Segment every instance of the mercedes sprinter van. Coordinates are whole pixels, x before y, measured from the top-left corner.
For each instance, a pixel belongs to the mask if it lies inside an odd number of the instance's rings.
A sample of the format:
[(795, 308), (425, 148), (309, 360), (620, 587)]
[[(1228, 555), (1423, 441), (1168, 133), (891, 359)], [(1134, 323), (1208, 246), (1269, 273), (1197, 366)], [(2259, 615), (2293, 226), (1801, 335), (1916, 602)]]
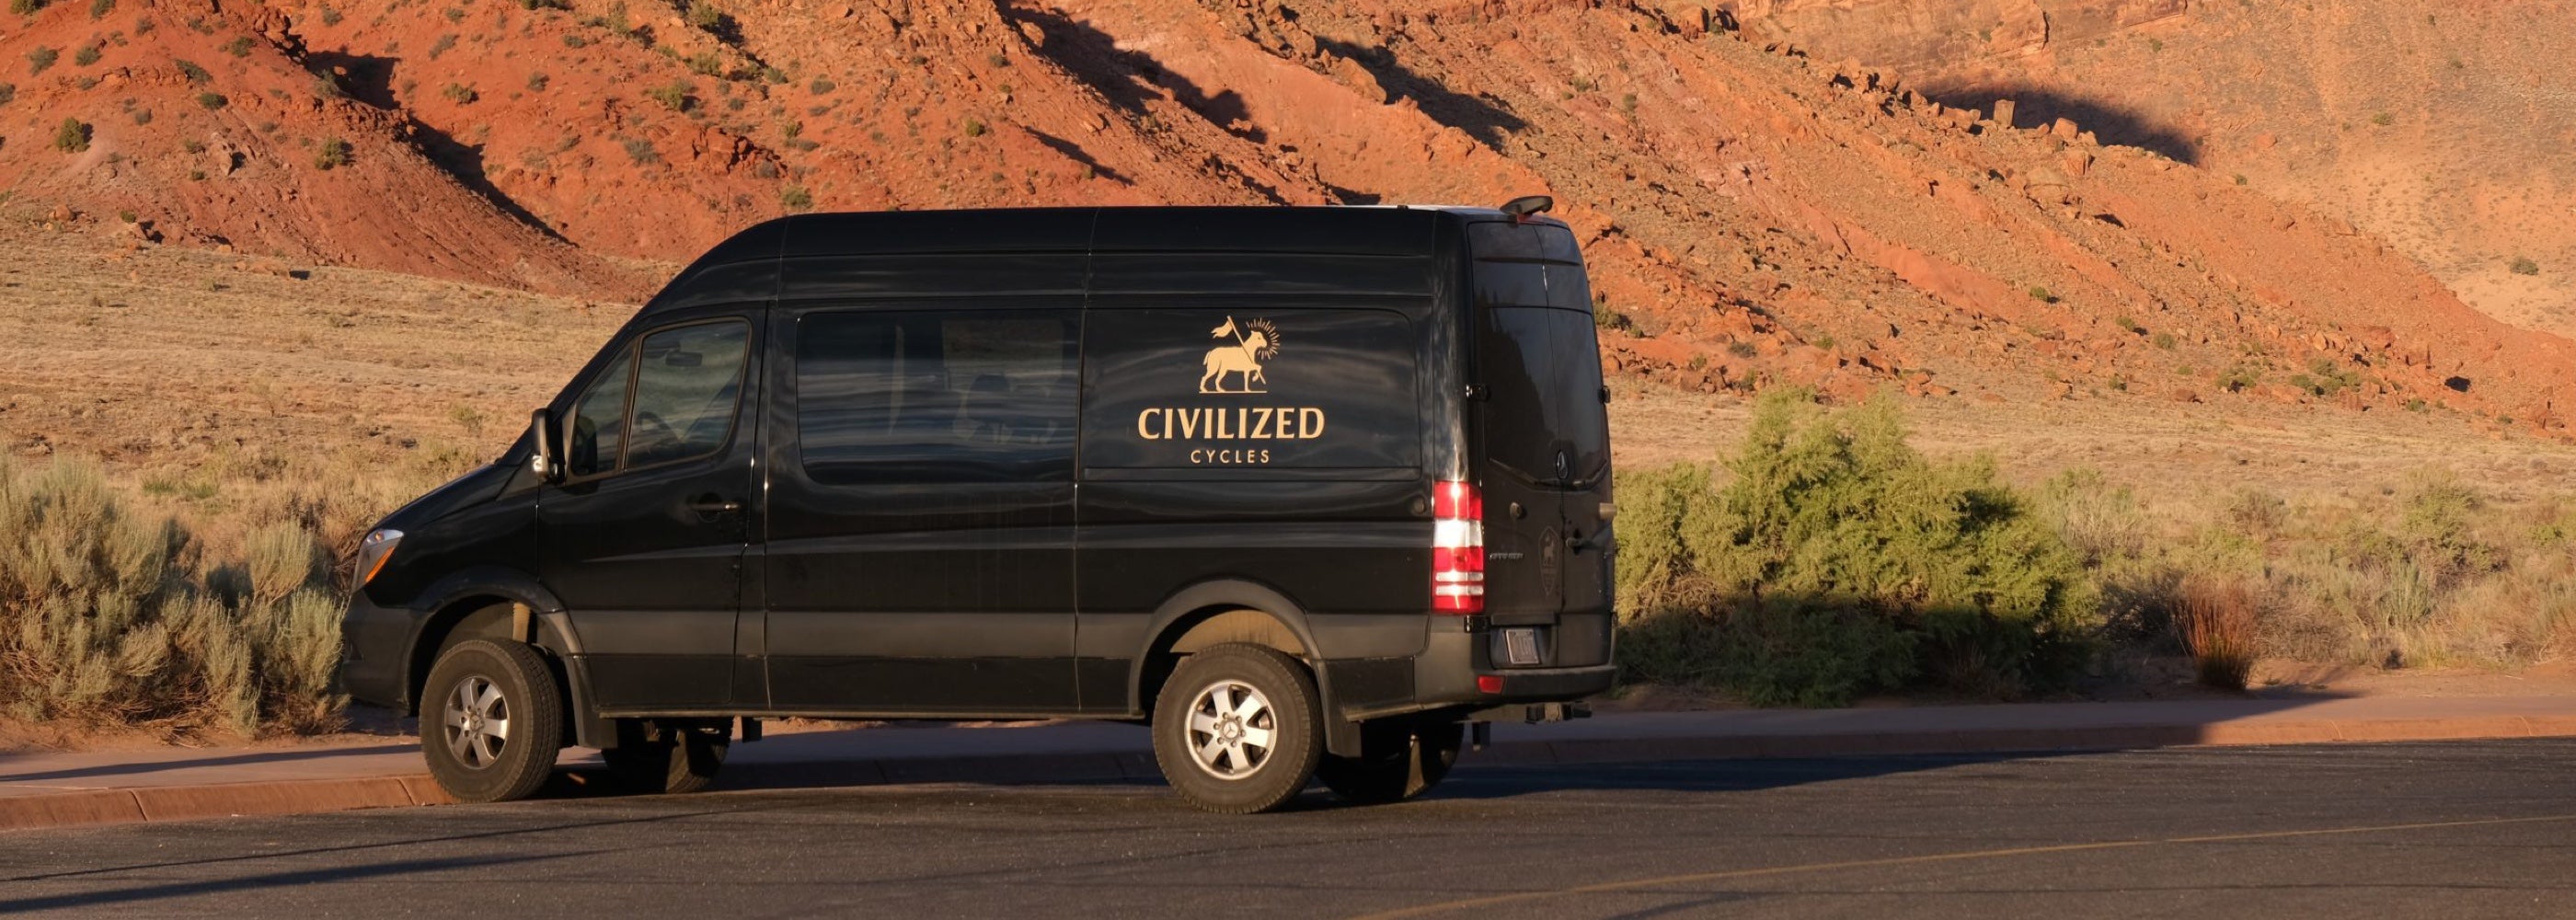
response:
[(357, 699), (417, 713), (430, 772), (461, 801), (496, 801), (533, 793), (567, 745), (597, 748), (622, 783), (659, 792), (703, 788), (735, 738), (755, 739), (763, 716), (888, 719), (1096, 718), (1147, 723), (1163, 774), (1192, 805), (1237, 814), (1278, 808), (1315, 780), (1354, 801), (1396, 801), (1440, 781), (1473, 721), (1559, 715), (1612, 683), (1611, 459), (1591, 295), (1575, 237), (1535, 196), (1498, 208), (1089, 208), (797, 215), (743, 230), (682, 271), (591, 359), (498, 461), (415, 500), (366, 535), (346, 623), (345, 687)]

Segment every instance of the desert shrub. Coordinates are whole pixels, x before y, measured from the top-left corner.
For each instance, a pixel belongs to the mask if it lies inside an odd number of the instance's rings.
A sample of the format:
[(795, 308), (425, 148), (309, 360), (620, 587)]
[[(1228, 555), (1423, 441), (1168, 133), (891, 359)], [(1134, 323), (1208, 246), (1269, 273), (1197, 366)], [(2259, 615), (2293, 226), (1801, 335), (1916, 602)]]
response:
[(646, 95), (674, 112), (687, 112), (694, 106), (695, 100), (691, 94), (693, 87), (685, 81), (676, 81), (669, 84), (647, 88)]
[(86, 44), (75, 50), (73, 58), (76, 66), (89, 66), (95, 64), (102, 57), (102, 51), (100, 46), (96, 44)]
[(219, 93), (207, 91), (197, 94), (196, 101), (204, 108), (210, 110), (219, 110), (225, 108), (228, 104), (227, 98)]
[(788, 210), (800, 212), (812, 208), (813, 202), (810, 192), (802, 186), (789, 186), (781, 190), (780, 197), (782, 206)]
[[(261, 529), (250, 543), (248, 559), (193, 568), (207, 548), (167, 517), (136, 512), (113, 492), (97, 466), (63, 459), (32, 470), (0, 457), (0, 674), (0, 714), (20, 720), (85, 725), (145, 725), (171, 731), (318, 731), (336, 729), (345, 699), (333, 690), (341, 603), (328, 587), (311, 533), (287, 523)], [(227, 581), (247, 585), (247, 591), (226, 590)]]
[(2518, 256), (2509, 263), (2509, 270), (2514, 274), (2528, 276), (2535, 276), (2539, 274), (2539, 267), (2536, 261), (2527, 257)]
[(1883, 400), (1841, 411), (1819, 410), (1805, 392), (1783, 389), (1762, 397), (1745, 442), (1725, 465), (1725, 480), (1689, 464), (1624, 479), (1621, 484), (1619, 607), (1629, 613), (1622, 653), (1639, 652), (1630, 679), (1651, 679), (1666, 648), (1705, 640), (1736, 650), (1681, 671), (1752, 699), (1826, 706), (1919, 677), (1959, 690), (2002, 697), (2056, 687), (2073, 678), (2088, 658), (2098, 622), (2097, 595), (2077, 551), (2033, 513), (2028, 500), (2000, 482), (1989, 460), (1935, 463), (1908, 447), (1898, 408)]
[(462, 84), (450, 82), (441, 88), (441, 95), (448, 100), (459, 105), (465, 105), (475, 103), (479, 98), (479, 93), (475, 90)]
[(10, 9), (12, 13), (23, 16), (31, 16), (40, 10), (43, 6), (43, 0), (10, 0)]
[(54, 145), (58, 151), (69, 153), (85, 152), (90, 147), (91, 127), (75, 117), (67, 117), (59, 125), (54, 141)]
[(527, 89), (532, 92), (542, 93), (546, 90), (550, 82), (549, 76), (541, 72), (531, 73), (526, 83)]
[(2173, 619), (2177, 639), (2193, 660), (2198, 681), (2212, 688), (2243, 692), (2255, 661), (2260, 602), (2255, 591), (2243, 582), (2197, 579), (2184, 583)]
[(2046, 303), (2057, 303), (2060, 298), (2044, 286), (2034, 285), (2027, 289), (2028, 297)]
[(988, 126), (979, 119), (969, 117), (964, 122), (962, 128), (964, 135), (968, 137), (979, 137), (988, 132)]
[(690, 0), (686, 7), (685, 16), (689, 25), (703, 31), (718, 31), (725, 23), (726, 17), (724, 13), (706, 0)]
[(211, 74), (203, 67), (190, 61), (181, 59), (172, 61), (191, 84), (202, 84), (211, 81)]
[(93, 0), (89, 6), (89, 15), (91, 19), (96, 20), (101, 19), (113, 11), (115, 4), (115, 0)]
[(249, 36), (237, 36), (223, 44), (221, 48), (225, 53), (238, 58), (247, 57), (253, 43)]
[(59, 53), (56, 49), (45, 46), (39, 46), (28, 53), (27, 57), (31, 65), (30, 76), (40, 74), (54, 64), (59, 59)]
[(348, 164), (352, 159), (352, 146), (343, 139), (334, 138), (325, 141), (317, 148), (314, 164), (317, 169), (327, 171)]

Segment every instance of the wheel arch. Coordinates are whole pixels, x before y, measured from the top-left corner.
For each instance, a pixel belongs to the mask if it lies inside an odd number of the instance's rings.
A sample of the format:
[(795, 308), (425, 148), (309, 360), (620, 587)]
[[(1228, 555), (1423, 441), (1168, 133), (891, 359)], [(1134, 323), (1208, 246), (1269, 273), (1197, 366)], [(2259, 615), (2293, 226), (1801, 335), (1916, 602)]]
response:
[[(402, 710), (407, 714), (418, 714), (426, 681), (440, 651), (459, 635), (522, 640), (542, 651), (563, 687), (567, 709), (565, 724), (576, 736), (568, 741), (593, 746), (600, 740), (593, 722), (585, 670), (580, 665), (581, 643), (560, 600), (532, 575), (513, 569), (489, 566), (463, 570), (436, 581), (412, 606), (418, 620), (406, 652), (402, 677)], [(527, 636), (518, 635), (515, 611), (520, 605), (528, 608)]]
[(1271, 648), (1303, 663), (1314, 682), (1324, 717), (1328, 748), (1333, 754), (1356, 753), (1360, 738), (1356, 725), (1340, 718), (1325, 663), (1327, 650), (1318, 646), (1305, 609), (1283, 593), (1265, 585), (1240, 579), (1223, 579), (1198, 583), (1173, 594), (1153, 613), (1146, 631), (1146, 645), (1132, 661), (1129, 678), (1130, 710), (1151, 717), (1154, 700), (1180, 659), (1191, 652), (1220, 644), (1247, 643)]

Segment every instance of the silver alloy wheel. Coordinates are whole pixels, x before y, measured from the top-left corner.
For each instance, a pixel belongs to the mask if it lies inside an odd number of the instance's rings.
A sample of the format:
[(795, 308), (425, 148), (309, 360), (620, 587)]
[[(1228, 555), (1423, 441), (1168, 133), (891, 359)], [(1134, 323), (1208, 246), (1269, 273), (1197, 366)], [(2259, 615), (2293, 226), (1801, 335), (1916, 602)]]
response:
[(1266, 697), (1252, 686), (1235, 680), (1221, 680), (1199, 691), (1190, 708), (1185, 738), (1194, 763), (1202, 770), (1220, 779), (1237, 780), (1249, 777), (1267, 763), (1274, 749), (1277, 720)]
[(443, 722), (447, 745), (459, 762), (470, 768), (483, 770), (497, 762), (508, 739), (510, 724), (509, 704), (496, 684), (486, 676), (476, 674), (459, 681), (444, 706)]

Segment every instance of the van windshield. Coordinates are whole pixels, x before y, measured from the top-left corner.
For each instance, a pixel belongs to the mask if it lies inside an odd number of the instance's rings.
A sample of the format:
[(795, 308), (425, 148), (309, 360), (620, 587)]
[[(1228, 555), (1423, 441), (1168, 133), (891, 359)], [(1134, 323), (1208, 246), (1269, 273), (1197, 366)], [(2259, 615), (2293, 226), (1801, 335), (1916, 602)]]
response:
[(1571, 233), (1559, 225), (1474, 224), (1471, 239), (1480, 330), (1478, 373), (1489, 393), (1485, 440), (1489, 459), (1539, 486), (1585, 489), (1606, 470), (1609, 459), (1606, 413), (1601, 396), (1602, 381), (1589, 287)]

